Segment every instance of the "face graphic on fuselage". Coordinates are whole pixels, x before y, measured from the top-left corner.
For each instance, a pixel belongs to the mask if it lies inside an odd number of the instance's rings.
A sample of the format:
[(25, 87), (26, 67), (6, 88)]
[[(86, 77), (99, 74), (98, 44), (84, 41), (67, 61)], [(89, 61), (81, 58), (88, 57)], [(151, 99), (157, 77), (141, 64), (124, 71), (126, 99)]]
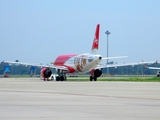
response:
[(75, 57), (74, 62), (75, 68), (78, 70), (76, 71), (82, 72), (83, 70), (83, 68), (86, 64), (86, 60), (87, 56), (86, 55), (83, 55)]
[(101, 62), (101, 56), (100, 55), (90, 54), (81, 54), (77, 56), (75, 56), (74, 61), (74, 66), (77, 72), (82, 73), (88, 72), (93, 69), (97, 67), (96, 66)]

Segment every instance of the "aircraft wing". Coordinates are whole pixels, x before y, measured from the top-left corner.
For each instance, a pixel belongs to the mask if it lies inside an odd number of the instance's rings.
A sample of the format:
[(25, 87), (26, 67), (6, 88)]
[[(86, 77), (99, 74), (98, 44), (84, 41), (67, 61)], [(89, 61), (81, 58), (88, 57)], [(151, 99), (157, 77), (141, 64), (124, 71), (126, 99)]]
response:
[(21, 65), (30, 66), (43, 67), (52, 68), (64, 70), (68, 70), (68, 68), (64, 66), (55, 66), (51, 64), (51, 65), (35, 64), (26, 63), (18, 62), (6, 61), (2, 61), (2, 63), (14, 64)]
[(102, 60), (113, 59), (121, 58), (125, 58), (129, 56), (118, 56), (116, 57), (110, 57), (102, 58)]
[(150, 69), (160, 70), (160, 67), (146, 67)]
[(98, 65), (95, 69), (98, 69), (110, 67), (116, 67), (114, 68), (122, 66), (128, 66), (141, 65), (148, 64), (155, 63), (155, 61), (151, 61), (147, 62), (139, 62), (127, 63), (113, 64), (102, 65)]

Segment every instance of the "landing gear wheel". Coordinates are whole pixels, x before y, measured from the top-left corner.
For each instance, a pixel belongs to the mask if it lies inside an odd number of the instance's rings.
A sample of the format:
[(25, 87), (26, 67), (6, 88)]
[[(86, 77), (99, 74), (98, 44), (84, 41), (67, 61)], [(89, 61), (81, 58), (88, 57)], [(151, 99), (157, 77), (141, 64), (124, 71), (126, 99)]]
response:
[(62, 81), (64, 81), (64, 76), (61, 76), (60, 79)]
[(58, 75), (56, 78), (56, 81), (59, 81), (60, 79), (60, 77)]
[(97, 81), (97, 77), (94, 76), (94, 81)]
[(93, 79), (92, 75), (91, 77), (90, 75), (90, 81), (94, 80)]

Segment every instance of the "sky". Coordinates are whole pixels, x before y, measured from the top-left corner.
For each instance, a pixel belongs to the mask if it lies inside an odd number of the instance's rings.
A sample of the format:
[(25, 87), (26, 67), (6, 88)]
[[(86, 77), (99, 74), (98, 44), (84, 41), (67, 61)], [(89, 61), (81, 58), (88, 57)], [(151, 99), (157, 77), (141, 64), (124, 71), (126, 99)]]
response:
[(160, 42), (160, 0), (0, 0), (0, 61), (4, 60), (11, 61), (19, 60), (20, 62), (31, 63), (41, 63), (46, 64), (51, 62), (55, 60), (57, 56), (62, 54), (77, 53), (87, 53), (91, 51), (92, 44), (94, 37), (95, 29), (97, 24), (100, 24), (100, 35), (99, 48), (98, 53), (105, 57), (107, 56), (107, 36), (105, 33), (108, 29), (111, 33), (109, 36), (109, 57), (120, 56), (128, 56), (127, 58), (110, 60), (121, 63), (122, 62), (128, 63), (129, 62), (138, 62), (142, 60), (147, 61), (153, 61), (160, 60), (159, 50)]

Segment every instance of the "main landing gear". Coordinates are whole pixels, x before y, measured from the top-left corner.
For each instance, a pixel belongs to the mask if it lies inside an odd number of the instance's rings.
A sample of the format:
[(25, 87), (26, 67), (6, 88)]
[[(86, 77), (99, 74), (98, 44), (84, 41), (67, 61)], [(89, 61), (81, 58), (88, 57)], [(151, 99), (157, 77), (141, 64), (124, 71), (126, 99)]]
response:
[(92, 80), (97, 81), (97, 77), (95, 76), (90, 76), (90, 81), (94, 81)]
[(102, 75), (102, 70), (97, 69), (95, 70), (90, 71), (90, 81), (94, 81), (92, 80), (96, 81), (98, 80), (96, 79)]
[(62, 71), (58, 69), (56, 77), (56, 81), (66, 81), (67, 79), (65, 71), (62, 70)]

